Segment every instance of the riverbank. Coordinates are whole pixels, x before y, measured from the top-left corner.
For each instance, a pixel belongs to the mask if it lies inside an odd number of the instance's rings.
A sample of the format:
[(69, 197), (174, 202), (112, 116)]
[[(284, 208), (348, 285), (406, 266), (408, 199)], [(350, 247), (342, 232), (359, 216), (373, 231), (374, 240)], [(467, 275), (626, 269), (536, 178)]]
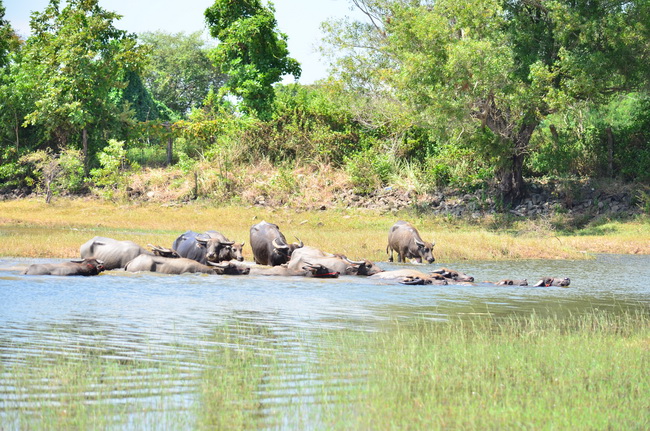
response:
[[(424, 239), (435, 242), (434, 255), (440, 263), (467, 260), (553, 259), (588, 259), (594, 253), (650, 254), (650, 220), (642, 214), (623, 221), (603, 215), (577, 228), (567, 220), (564, 213), (534, 217), (520, 217), (503, 214), (485, 214), (475, 218), (461, 218), (421, 211), (414, 207), (392, 210), (345, 207), (305, 210), (293, 208), (252, 205), (220, 205), (212, 201), (195, 200), (186, 203), (145, 201), (117, 203), (95, 198), (58, 198), (48, 205), (39, 197), (0, 201), (0, 256), (59, 258), (76, 257), (81, 244), (95, 236), (105, 236), (117, 239), (130, 239), (143, 246), (154, 244), (169, 247), (177, 236), (188, 230), (202, 231), (214, 229), (223, 233), (231, 240), (248, 242), (250, 226), (264, 220), (278, 224), (289, 241), (297, 237), (307, 244), (329, 251), (345, 254), (351, 258), (365, 258), (379, 262), (387, 260), (386, 247), (388, 230), (396, 220), (408, 220), (416, 226)], [(253, 260), (248, 246), (244, 250), (246, 260)]]

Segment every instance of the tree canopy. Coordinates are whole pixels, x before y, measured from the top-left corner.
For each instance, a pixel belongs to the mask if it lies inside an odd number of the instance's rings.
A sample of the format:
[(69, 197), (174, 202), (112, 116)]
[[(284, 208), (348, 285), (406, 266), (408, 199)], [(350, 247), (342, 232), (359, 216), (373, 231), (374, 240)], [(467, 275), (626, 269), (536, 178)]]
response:
[(392, 93), (409, 105), (420, 121), (436, 130), (440, 139), (453, 139), (476, 143), (487, 156), (494, 160), (504, 199), (508, 202), (518, 201), (525, 193), (522, 170), (532, 134), (544, 118), (553, 112), (605, 101), (614, 94), (632, 90), (648, 83), (648, 1), (600, 1), (580, 2), (561, 0), (545, 2), (486, 0), (460, 2), (449, 0), (353, 0), (369, 19), (366, 23), (335, 23), (330, 25), (328, 41), (337, 49), (345, 49), (346, 54), (339, 61), (341, 76), (349, 82), (361, 83), (357, 87)]
[(286, 34), (278, 32), (273, 5), (263, 6), (260, 0), (215, 0), (214, 4), (205, 11), (205, 15), (211, 35), (220, 41), (212, 53), (212, 61), (229, 77), (222, 89), (222, 94), (230, 94), (241, 98), (244, 111), (248, 113), (255, 113), (262, 117), (269, 117), (274, 97), (273, 84), (280, 81), (282, 76), (290, 74), (299, 79), (301, 71), (299, 63), (294, 59), (289, 57)]
[(143, 73), (144, 82), (151, 91), (154, 97), (180, 116), (186, 116), (192, 107), (200, 107), (210, 90), (217, 91), (226, 78), (212, 63), (208, 55), (210, 49), (202, 38), (202, 32), (171, 34), (159, 31), (140, 34), (139, 39), (150, 48), (149, 61)]
[(144, 53), (137, 43), (136, 37), (116, 28), (112, 23), (121, 17), (100, 7), (97, 0), (68, 0), (64, 8), (60, 8), (58, 0), (51, 0), (44, 12), (33, 12), (31, 22), (32, 35), (28, 40), (24, 49), (22, 62), (23, 80), (28, 81), (30, 90), (37, 97), (33, 110), (25, 116), (25, 124), (39, 126), (51, 144), (67, 144), (71, 137), (81, 135), (85, 151), (87, 132), (89, 128), (107, 128), (112, 121), (118, 121), (124, 109), (118, 105), (121, 90), (126, 86), (125, 71), (141, 69), (144, 59)]

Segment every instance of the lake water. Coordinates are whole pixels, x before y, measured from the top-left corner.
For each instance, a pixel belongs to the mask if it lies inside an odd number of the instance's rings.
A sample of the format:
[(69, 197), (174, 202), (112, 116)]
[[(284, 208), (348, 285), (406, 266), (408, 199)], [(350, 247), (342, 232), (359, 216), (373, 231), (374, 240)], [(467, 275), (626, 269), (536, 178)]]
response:
[[(147, 393), (170, 397), (168, 408), (184, 411), (187, 404), (192, 402), (196, 363), (191, 356), (191, 345), (203, 343), (208, 335), (227, 324), (235, 331), (248, 328), (247, 334), (271, 333), (287, 355), (287, 369), (310, 358), (309, 337), (337, 328), (374, 331), (391, 322), (420, 318), (443, 320), (451, 316), (528, 314), (533, 313), (574, 314), (597, 308), (617, 312), (630, 309), (650, 310), (650, 256), (598, 255), (596, 259), (583, 261), (449, 262), (416, 266), (424, 271), (444, 266), (460, 270), (476, 278), (476, 285), (407, 286), (359, 277), (344, 277), (326, 280), (294, 277), (232, 276), (134, 274), (111, 270), (95, 277), (22, 276), (19, 272), (31, 263), (59, 261), (0, 258), (0, 366), (0, 425), (11, 417), (12, 411), (35, 402), (32, 396), (20, 393), (11, 379), (10, 369), (34, 356), (43, 354), (75, 356), (84, 348), (92, 349), (101, 340), (102, 351), (98, 355), (132, 361), (158, 360), (185, 369), (186, 378), (160, 386), (161, 377), (152, 372), (129, 393), (116, 393), (110, 402), (122, 402), (126, 399), (135, 399), (145, 386), (149, 386)], [(481, 281), (527, 278), (531, 285), (543, 276), (571, 277), (570, 288), (551, 287), (545, 288), (489, 285)], [(296, 400), (289, 380), (283, 387), (271, 386), (258, 389), (266, 392), (267, 409), (280, 409)], [(413, 266), (379, 263), (385, 270)], [(45, 402), (60, 403), (55, 392)], [(297, 402), (309, 406), (310, 398), (304, 397)], [(20, 427), (10, 421), (6, 429)], [(291, 419), (287, 417), (285, 426), (291, 428)], [(305, 378), (296, 373), (296, 382)], [(154, 417), (150, 423), (160, 424)]]

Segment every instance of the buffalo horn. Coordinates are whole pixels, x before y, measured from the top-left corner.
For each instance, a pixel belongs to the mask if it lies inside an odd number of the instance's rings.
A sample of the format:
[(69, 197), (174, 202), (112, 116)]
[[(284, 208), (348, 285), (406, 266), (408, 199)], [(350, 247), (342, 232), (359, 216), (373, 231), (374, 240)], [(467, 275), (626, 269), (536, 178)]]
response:
[(353, 261), (346, 257), (347, 256), (341, 255), (341, 259), (342, 258), (347, 262), (353, 265), (362, 265), (366, 264), (366, 262), (362, 260), (363, 261)]
[(419, 247), (424, 247), (425, 245), (425, 243), (417, 239), (415, 239), (416, 246), (417, 244), (418, 246)]
[(208, 266), (212, 266), (223, 269), (229, 268), (232, 264), (229, 262), (224, 263), (220, 263), (209, 261), (207, 261)]
[(297, 237), (294, 237), (298, 240), (298, 244), (293, 243), (298, 247), (299, 248), (305, 247), (304, 246), (304, 245), (301, 239)]
[(220, 245), (233, 245), (234, 243), (234, 241), (220, 241)]
[(289, 249), (289, 246), (285, 244), (286, 245), (282, 245), (277, 242), (277, 238), (272, 241), (272, 245), (273, 245), (275, 249)]

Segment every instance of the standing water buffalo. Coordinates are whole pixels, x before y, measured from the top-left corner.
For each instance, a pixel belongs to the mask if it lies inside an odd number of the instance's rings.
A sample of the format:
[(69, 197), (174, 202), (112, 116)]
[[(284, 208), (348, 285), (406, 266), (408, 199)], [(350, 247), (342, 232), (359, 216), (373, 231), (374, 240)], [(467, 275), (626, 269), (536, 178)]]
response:
[(187, 231), (176, 239), (171, 247), (182, 257), (194, 260), (205, 265), (209, 262), (220, 262), (235, 259), (243, 261), (242, 251), (244, 243), (236, 244), (228, 239), (220, 233), (215, 231), (209, 231), (202, 234), (192, 231)]
[(132, 241), (121, 241), (110, 238), (97, 236), (80, 246), (80, 252), (81, 258), (89, 258), (93, 257), (103, 262), (105, 270), (111, 270), (117, 268), (122, 268), (129, 262), (141, 254), (151, 254), (151, 253)]
[(94, 258), (90, 258), (86, 259), (80, 259), (62, 263), (54, 264), (32, 264), (22, 273), (26, 275), (46, 275), (69, 276), (73, 276), (77, 275), (84, 276), (90, 276), (97, 275), (104, 270), (104, 265), (102, 261)]
[(138, 272), (145, 271), (169, 274), (198, 273), (225, 275), (233, 275), (248, 274), (250, 270), (247, 268), (239, 267), (231, 262), (219, 263), (208, 262), (208, 265), (201, 264), (195, 260), (186, 258), (174, 258), (159, 256), (142, 254), (127, 264), (125, 270), (131, 272)]
[(287, 263), (295, 250), (304, 247), (302, 241), (297, 238), (299, 243), (288, 244), (285, 237), (280, 231), (278, 226), (274, 224), (263, 221), (251, 227), (250, 232), (250, 241), (255, 263), (262, 265), (275, 266)]
[(432, 251), (435, 244), (423, 241), (415, 227), (409, 223), (404, 221), (398, 221), (390, 228), (388, 239), (388, 244), (386, 251), (389, 256), (389, 261), (393, 262), (393, 251), (397, 252), (398, 256), (398, 262), (405, 262), (409, 259), (415, 259), (419, 264), (424, 260), (430, 263), (435, 261)]
[(367, 260), (357, 261), (352, 261), (345, 256), (325, 252), (313, 247), (306, 246), (294, 251), (288, 264), (288, 268), (292, 270), (298, 270), (307, 264), (320, 265), (327, 268), (332, 272), (336, 272), (346, 275), (363, 275), (368, 276), (382, 272), (382, 269), (372, 262)]

